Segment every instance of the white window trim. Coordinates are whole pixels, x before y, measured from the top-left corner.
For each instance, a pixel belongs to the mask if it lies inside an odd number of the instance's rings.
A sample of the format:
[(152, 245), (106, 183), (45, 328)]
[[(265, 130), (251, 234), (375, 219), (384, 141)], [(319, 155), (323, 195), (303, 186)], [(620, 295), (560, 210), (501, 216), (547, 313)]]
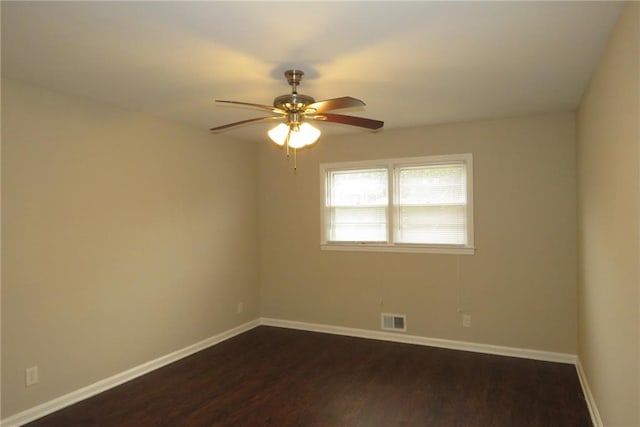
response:
[[(320, 198), (320, 241), (321, 250), (334, 251), (396, 252), (418, 253), (453, 254), (471, 255), (475, 253), (474, 239), (473, 208), (473, 157), (471, 153), (459, 154), (388, 159), (361, 161), (353, 161), (334, 163), (321, 163), (320, 168), (320, 181), (321, 185)], [(448, 164), (457, 162), (464, 162), (466, 166), (467, 202), (466, 206), (467, 216), (467, 245), (433, 244), (410, 244), (393, 242), (393, 235), (395, 227), (393, 223), (395, 206), (394, 205), (395, 180), (394, 175), (395, 168), (400, 166)], [(326, 240), (327, 212), (325, 207), (327, 192), (327, 172), (332, 171), (360, 169), (372, 169), (375, 168), (387, 168), (389, 183), (388, 190), (389, 202), (387, 212), (387, 222), (388, 242), (331, 242)]]

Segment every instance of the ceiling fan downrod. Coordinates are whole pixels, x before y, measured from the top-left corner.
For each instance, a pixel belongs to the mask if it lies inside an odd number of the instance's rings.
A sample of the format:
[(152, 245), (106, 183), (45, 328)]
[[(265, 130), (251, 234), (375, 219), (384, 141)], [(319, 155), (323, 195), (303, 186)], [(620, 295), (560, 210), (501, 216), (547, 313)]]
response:
[(290, 70), (285, 71), (285, 76), (289, 85), (292, 86), (292, 93), (295, 94), (297, 93), (297, 87), (299, 84), (301, 80), (304, 75), (304, 71), (292, 69)]

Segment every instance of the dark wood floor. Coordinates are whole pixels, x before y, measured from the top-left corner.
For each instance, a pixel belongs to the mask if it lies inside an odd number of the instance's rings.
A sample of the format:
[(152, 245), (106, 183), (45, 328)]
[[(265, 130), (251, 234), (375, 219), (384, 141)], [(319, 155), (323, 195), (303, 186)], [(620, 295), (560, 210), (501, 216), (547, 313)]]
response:
[(292, 426), (447, 426), (514, 426), (592, 426), (574, 366), (569, 365), (394, 343), (267, 327), (259, 327), (187, 358), (29, 424), (33, 426)]

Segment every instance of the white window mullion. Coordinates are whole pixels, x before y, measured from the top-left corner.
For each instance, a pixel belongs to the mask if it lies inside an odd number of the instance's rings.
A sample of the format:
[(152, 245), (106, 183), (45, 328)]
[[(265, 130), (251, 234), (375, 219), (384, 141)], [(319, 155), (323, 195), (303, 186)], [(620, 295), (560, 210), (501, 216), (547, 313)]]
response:
[(467, 154), (465, 157), (466, 172), (467, 200), (466, 206), (467, 222), (467, 247), (475, 247), (474, 235), (474, 231), (473, 196), (473, 163), (471, 154)]
[(388, 197), (387, 220), (387, 244), (392, 245), (395, 241), (395, 222), (396, 212), (394, 200), (395, 200), (395, 194), (396, 194), (394, 185), (395, 179), (394, 174), (395, 172), (392, 164), (391, 163), (387, 165), (388, 189)]

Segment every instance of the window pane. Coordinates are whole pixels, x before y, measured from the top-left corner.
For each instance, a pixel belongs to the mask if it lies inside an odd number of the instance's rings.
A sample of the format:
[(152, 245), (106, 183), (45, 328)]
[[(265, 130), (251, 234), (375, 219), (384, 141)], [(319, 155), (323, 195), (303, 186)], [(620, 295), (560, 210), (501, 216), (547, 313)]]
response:
[(387, 173), (386, 169), (379, 169), (375, 170), (341, 171), (331, 172), (331, 187), (329, 190), (329, 206), (360, 206), (385, 205), (388, 203), (387, 182)]
[(433, 165), (399, 168), (397, 173), (398, 205), (396, 223), (396, 242), (401, 243), (448, 244), (458, 244), (463, 245), (467, 243), (466, 202), (466, 172), (464, 164), (450, 164), (448, 165)]
[(383, 242), (387, 240), (387, 227), (386, 220), (387, 218), (386, 207), (349, 208), (331, 208), (331, 215), (332, 221), (330, 235), (330, 240), (337, 242)]
[(420, 243), (443, 244), (466, 244), (466, 207), (463, 205), (449, 205), (447, 206), (401, 206), (398, 210), (398, 224), (396, 240), (400, 243)]
[(379, 242), (386, 241), (387, 237), (386, 219), (387, 215), (386, 206), (379, 206), (377, 207), (340, 207), (331, 209), (331, 221), (330, 240), (335, 241), (350, 241), (363, 242), (368, 241)]
[(348, 171), (334, 171), (329, 173), (329, 182), (327, 206), (329, 215), (328, 222), (328, 240), (333, 241), (372, 242), (383, 242), (387, 241), (388, 174), (386, 169), (364, 169)]
[(332, 208), (333, 218), (333, 223), (342, 225), (363, 223), (368, 224), (384, 224), (386, 221), (386, 206), (381, 206), (379, 207), (342, 207)]
[(400, 205), (432, 205), (455, 204), (462, 204), (466, 203), (466, 184), (465, 167), (461, 163), (460, 165), (439, 165), (416, 167), (400, 168), (398, 175), (398, 185), (399, 193), (398, 200)]

